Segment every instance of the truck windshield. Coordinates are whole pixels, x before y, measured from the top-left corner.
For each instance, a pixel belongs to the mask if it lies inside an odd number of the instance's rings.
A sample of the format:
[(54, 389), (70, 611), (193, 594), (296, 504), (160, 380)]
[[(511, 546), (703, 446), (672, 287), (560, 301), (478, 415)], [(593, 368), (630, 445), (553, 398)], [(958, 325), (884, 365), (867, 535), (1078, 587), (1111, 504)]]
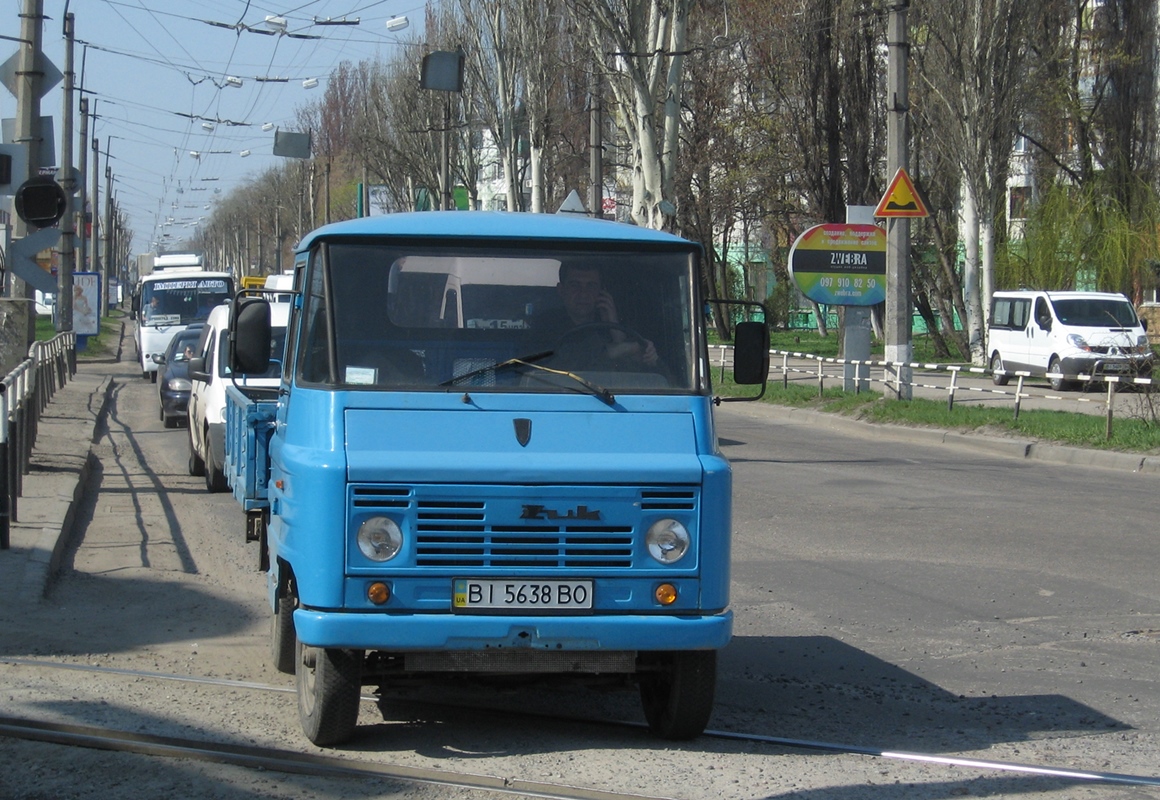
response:
[(570, 250), (565, 248), (471, 247), (403, 246), (393, 243), (330, 243), (323, 258), (314, 257), (305, 292), (298, 372), (303, 382), (447, 391), (449, 387), (469, 387), (474, 391), (586, 391), (577, 377), (618, 393), (700, 391), (703, 369), (698, 369), (693, 251), (689, 249), (598, 249)]
[(206, 320), (211, 309), (232, 297), (232, 280), (222, 277), (206, 277), (184, 276), (147, 281), (141, 285), (141, 318), (146, 326), (161, 326), (183, 324)]
[(1125, 300), (1102, 298), (1083, 298), (1081, 299), (1058, 299), (1052, 300), (1056, 315), (1060, 322), (1067, 325), (1093, 327), (1134, 327), (1139, 324), (1136, 314), (1131, 304)]

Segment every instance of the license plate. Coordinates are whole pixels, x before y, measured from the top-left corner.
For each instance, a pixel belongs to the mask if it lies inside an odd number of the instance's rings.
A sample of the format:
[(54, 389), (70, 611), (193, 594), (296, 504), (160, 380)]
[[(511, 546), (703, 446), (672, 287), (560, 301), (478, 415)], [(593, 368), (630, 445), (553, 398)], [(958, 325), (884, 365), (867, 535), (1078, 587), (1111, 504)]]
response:
[(523, 610), (580, 610), (592, 608), (592, 581), (528, 580), (500, 580), (456, 579), (454, 583), (453, 608), (460, 610), (488, 609)]

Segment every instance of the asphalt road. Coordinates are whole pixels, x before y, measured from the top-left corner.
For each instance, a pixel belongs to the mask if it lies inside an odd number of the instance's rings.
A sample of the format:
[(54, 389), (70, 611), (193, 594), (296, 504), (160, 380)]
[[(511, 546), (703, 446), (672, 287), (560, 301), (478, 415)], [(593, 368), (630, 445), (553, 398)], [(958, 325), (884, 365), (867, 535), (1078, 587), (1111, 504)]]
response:
[[(832, 428), (826, 418), (737, 402), (718, 409), (718, 436), (735, 469), (733, 601), (736, 637), (721, 656), (717, 706), (709, 727), (793, 739), (1156, 777), (1160, 744), (1160, 564), (1152, 505), (1160, 483), (1156, 475), (1008, 458), (965, 447), (905, 442), (872, 428)], [(162, 682), (129, 673), (86, 673), (66, 678), (34, 662), (228, 679), (289, 689), (293, 682), (269, 667), (263, 579), (255, 570), (256, 550), (242, 540), (242, 515), (229, 495), (211, 495), (186, 472), (186, 430), (165, 430), (157, 418), (156, 387), (126, 370), (116, 388), (79, 542), (47, 602), (15, 614), (0, 608), (0, 659), (5, 713), (176, 735), (208, 737), (314, 752), (300, 734), (292, 695)], [(640, 720), (635, 692), (620, 690), (490, 692), (466, 685), (389, 699), (382, 709), (365, 702), (352, 755), (397, 764), (522, 777), (672, 798), (942, 798), (956, 796), (1071, 798), (1160, 798), (1160, 789), (1103, 784), (708, 739), (674, 747), (637, 732), (520, 715), (527, 711)], [(180, 792), (186, 798), (375, 797), (400, 790), (217, 768), (166, 759), (94, 754), (56, 745), (17, 744), (0, 736), (0, 797), (138, 797)], [(411, 788), (407, 796), (448, 796)]]

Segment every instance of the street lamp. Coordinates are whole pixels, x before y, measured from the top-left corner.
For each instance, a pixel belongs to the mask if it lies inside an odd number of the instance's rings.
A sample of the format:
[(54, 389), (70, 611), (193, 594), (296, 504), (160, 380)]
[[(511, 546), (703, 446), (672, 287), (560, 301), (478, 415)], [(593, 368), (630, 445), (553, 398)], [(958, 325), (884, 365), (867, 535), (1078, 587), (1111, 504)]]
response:
[(450, 210), (451, 204), (449, 139), (451, 94), (461, 92), (463, 88), (464, 55), (461, 49), (456, 51), (435, 51), (423, 57), (421, 75), (421, 89), (447, 92), (444, 108), (444, 122), (442, 132), (441, 188), (442, 194), (442, 209)]

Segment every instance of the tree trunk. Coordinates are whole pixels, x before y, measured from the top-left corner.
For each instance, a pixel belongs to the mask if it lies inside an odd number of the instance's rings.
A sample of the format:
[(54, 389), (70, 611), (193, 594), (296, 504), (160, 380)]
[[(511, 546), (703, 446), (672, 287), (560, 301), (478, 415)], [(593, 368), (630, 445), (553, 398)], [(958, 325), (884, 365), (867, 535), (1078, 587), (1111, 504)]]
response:
[(980, 247), (979, 231), (980, 227), (977, 204), (968, 176), (965, 175), (961, 216), (964, 241), (963, 296), (967, 317), (964, 321), (967, 330), (971, 361), (975, 366), (984, 366), (986, 359), (984, 348), (984, 329), (979, 297)]

